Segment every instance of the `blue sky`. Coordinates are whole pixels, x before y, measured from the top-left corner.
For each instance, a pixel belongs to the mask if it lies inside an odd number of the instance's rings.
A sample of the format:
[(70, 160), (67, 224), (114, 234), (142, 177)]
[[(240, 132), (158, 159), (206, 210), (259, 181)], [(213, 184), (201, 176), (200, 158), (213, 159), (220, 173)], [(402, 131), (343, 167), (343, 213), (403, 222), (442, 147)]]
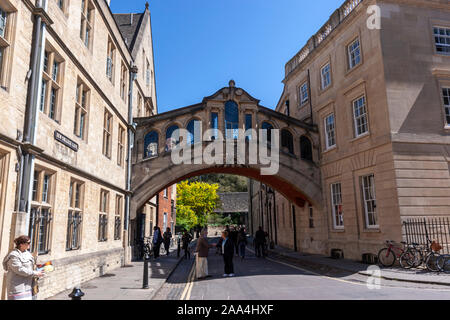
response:
[[(158, 106), (160, 113), (199, 102), (205, 97), (228, 85), (229, 79), (234, 79), (237, 86), (246, 90), (254, 97), (261, 100), (262, 105), (274, 109), (283, 89), (284, 68), (285, 64), (327, 20), (332, 13), (342, 4), (343, 0), (205, 0), (149, 0), (152, 20)], [(111, 0), (111, 9), (113, 13), (142, 12), (145, 8), (145, 0)]]

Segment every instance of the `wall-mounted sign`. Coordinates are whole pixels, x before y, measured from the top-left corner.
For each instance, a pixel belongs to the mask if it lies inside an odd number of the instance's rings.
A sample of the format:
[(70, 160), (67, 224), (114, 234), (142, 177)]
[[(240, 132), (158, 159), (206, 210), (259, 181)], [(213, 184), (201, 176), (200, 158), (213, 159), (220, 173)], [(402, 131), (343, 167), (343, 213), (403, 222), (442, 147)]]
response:
[(75, 142), (64, 135), (58, 131), (55, 130), (54, 135), (55, 140), (56, 140), (63, 144), (71, 149), (76, 152), (78, 151), (79, 145)]

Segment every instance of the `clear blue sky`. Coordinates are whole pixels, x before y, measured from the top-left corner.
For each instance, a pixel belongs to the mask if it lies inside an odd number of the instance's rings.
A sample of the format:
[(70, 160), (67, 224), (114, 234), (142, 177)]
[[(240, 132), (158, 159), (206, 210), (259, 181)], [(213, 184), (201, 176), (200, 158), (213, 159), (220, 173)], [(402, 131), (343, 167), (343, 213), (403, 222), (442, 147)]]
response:
[[(332, 13), (342, 4), (344, 0), (149, 0), (152, 20), (158, 107), (160, 113), (199, 102), (205, 97), (228, 85), (229, 79), (234, 79), (237, 86), (246, 90), (254, 97), (261, 100), (262, 105), (274, 109), (283, 89), (284, 67), (286, 63), (327, 20)], [(112, 13), (143, 12), (145, 8), (145, 0), (111, 0)]]

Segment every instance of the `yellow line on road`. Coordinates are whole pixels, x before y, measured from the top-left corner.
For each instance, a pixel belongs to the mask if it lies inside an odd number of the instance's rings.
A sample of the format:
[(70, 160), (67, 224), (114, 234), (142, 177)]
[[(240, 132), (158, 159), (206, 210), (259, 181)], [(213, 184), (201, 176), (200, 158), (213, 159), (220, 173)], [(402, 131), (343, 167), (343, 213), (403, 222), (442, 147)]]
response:
[(189, 300), (192, 288), (195, 275), (195, 268), (196, 264), (194, 259), (194, 262), (189, 274), (188, 277), (187, 281), (188, 281), (184, 289), (181, 297), (180, 300)]

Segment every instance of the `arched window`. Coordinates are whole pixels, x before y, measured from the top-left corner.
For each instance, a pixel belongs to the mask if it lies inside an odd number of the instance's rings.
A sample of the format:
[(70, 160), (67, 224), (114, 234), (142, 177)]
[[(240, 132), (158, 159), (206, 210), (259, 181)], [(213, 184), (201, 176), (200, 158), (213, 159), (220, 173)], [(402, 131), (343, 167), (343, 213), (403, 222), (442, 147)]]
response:
[(144, 143), (144, 158), (146, 158), (153, 157), (158, 155), (158, 134), (156, 131), (152, 131), (145, 136)]
[(300, 141), (300, 145), (301, 159), (311, 161), (313, 161), (312, 146), (312, 144), (309, 138), (305, 136), (301, 136)]
[(239, 117), (239, 112), (238, 105), (233, 101), (228, 101), (225, 105), (225, 122), (226, 138), (229, 139), (238, 139)]
[(202, 122), (199, 120), (194, 119), (189, 122), (187, 126), (187, 130), (189, 133), (187, 144), (192, 144), (197, 143), (201, 141), (201, 126)]
[(292, 133), (288, 130), (284, 129), (281, 132), (281, 145), (283, 149), (285, 148), (289, 153), (294, 154), (293, 137)]
[(271, 143), (271, 130), (273, 130), (274, 129), (272, 125), (271, 124), (267, 122), (263, 122), (261, 128), (261, 129), (266, 130), (267, 130), (267, 142), (270, 143)]
[(179, 142), (179, 130), (178, 132), (179, 127), (176, 125), (171, 125), (166, 131), (166, 140), (165, 151), (171, 151)]

